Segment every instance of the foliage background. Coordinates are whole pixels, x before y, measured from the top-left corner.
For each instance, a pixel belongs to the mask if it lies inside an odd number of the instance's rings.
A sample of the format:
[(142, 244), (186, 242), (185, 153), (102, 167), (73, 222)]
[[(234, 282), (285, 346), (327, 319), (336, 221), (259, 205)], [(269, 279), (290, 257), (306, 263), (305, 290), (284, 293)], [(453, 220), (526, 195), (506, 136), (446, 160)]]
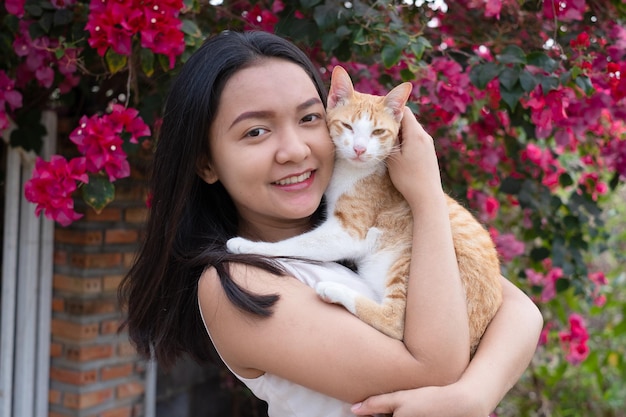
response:
[(383, 93), (402, 80), (414, 83), (413, 109), (437, 143), (445, 186), (453, 196), (464, 201), (491, 230), (503, 260), (503, 273), (527, 292), (542, 309), (546, 325), (535, 359), (522, 380), (495, 411), (500, 416), (624, 416), (626, 400), (626, 304), (624, 263), (626, 239), (624, 192), (626, 173), (626, 0), (435, 0), (429, 1), (243, 0), (225, 1), (187, 0), (107, 0), (94, 2), (71, 0), (6, 0), (0, 4), (0, 131), (16, 123), (9, 144), (38, 153), (45, 130), (39, 123), (42, 110), (52, 110), (73, 127), (67, 140), (75, 145), (74, 151), (39, 162), (25, 192), (35, 209), (65, 226), (82, 217), (73, 206), (78, 197), (98, 211), (115, 198), (115, 181), (128, 175), (128, 155), (149, 151), (158, 133), (161, 104), (170, 82), (182, 64), (206, 37), (224, 30), (256, 29), (275, 32), (294, 40), (318, 65), (326, 80), (333, 66), (339, 63), (348, 68), (361, 92)]

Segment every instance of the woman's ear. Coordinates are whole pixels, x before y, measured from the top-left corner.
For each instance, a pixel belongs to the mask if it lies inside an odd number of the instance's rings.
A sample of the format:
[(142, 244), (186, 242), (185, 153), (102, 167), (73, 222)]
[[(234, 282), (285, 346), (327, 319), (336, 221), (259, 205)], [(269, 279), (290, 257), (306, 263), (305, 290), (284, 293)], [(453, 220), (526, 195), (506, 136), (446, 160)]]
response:
[(208, 184), (212, 184), (216, 183), (219, 179), (217, 173), (211, 168), (211, 164), (205, 160), (198, 164), (196, 171), (199, 176)]

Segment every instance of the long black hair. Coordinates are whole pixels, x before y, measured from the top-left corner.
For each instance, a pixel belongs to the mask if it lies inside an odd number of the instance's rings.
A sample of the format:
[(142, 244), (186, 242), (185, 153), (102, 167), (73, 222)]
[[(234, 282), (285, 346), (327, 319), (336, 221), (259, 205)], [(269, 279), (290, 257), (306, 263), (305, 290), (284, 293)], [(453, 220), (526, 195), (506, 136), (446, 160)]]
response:
[(228, 31), (207, 40), (186, 62), (172, 85), (165, 104), (163, 120), (154, 156), (151, 180), (152, 201), (146, 226), (146, 234), (134, 264), (122, 282), (119, 291), (120, 302), (127, 307), (127, 317), (124, 323), (138, 352), (145, 357), (154, 357), (165, 367), (171, 366), (182, 353), (187, 353), (198, 361), (212, 360), (212, 349), (201, 319), (197, 299), (198, 279), (207, 267), (215, 267), (225, 292), (232, 303), (244, 311), (260, 316), (269, 316), (279, 296), (253, 294), (240, 287), (230, 278), (228, 267), (229, 262), (241, 262), (261, 267), (276, 274), (284, 272), (279, 266), (264, 258), (229, 254), (225, 248), (225, 242), (237, 234), (238, 224), (237, 213), (232, 200), (219, 181), (209, 185), (198, 176), (199, 169), (210, 159), (209, 130), (215, 118), (223, 87), (234, 73), (267, 57), (277, 57), (297, 64), (305, 70), (315, 85), (322, 101), (326, 104), (326, 91), (316, 68), (301, 50), (283, 38), (264, 32), (237, 33)]

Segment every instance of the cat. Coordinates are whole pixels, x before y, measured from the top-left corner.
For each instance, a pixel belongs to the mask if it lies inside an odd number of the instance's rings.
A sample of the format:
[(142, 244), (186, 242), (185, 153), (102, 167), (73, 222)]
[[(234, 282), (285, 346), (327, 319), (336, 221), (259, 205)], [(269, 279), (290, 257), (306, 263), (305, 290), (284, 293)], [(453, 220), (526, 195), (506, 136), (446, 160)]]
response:
[[(227, 243), (228, 250), (235, 253), (254, 253), (268, 256), (301, 257), (318, 261), (352, 260), (359, 276), (373, 288), (379, 299), (373, 300), (365, 297), (343, 284), (323, 281), (317, 284), (316, 291), (325, 301), (342, 305), (362, 320), (391, 337), (402, 341), (412, 241), (412, 215), (408, 204), (392, 184), (384, 161), (395, 149), (404, 108), (412, 90), (412, 84), (405, 82), (395, 87), (384, 97), (355, 92), (349, 75), (342, 67), (336, 66), (332, 73), (327, 108), (327, 124), (336, 149), (336, 160), (333, 175), (325, 195), (327, 218), (312, 231), (278, 242), (255, 242), (242, 238), (232, 238)], [(461, 278), (465, 289), (470, 327), (470, 348), (473, 355), (483, 333), (502, 302), (499, 259), (490, 235), (471, 213), (446, 194), (450, 217), (454, 246)]]

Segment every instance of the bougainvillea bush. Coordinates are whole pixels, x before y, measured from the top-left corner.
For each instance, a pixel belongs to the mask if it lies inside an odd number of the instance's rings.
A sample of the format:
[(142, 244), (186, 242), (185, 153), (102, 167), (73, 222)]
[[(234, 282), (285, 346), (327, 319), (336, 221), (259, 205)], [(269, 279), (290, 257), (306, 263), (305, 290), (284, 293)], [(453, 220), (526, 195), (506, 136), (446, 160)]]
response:
[(162, 101), (171, 78), (204, 38), (224, 30), (256, 29), (278, 33), (293, 40), (311, 56), (327, 80), (330, 68), (339, 63), (349, 69), (359, 90), (381, 94), (402, 80), (414, 83), (411, 107), (436, 141), (445, 185), (452, 194), (465, 201), (490, 230), (503, 260), (503, 273), (526, 291), (542, 310), (546, 325), (530, 370), (497, 410), (498, 415), (623, 415), (626, 401), (626, 336), (623, 258), (626, 216), (622, 189), (626, 174), (626, 0), (468, 0), (366, 1), (301, 0), (297, 1), (101, 0), (6, 0), (1, 11), (0, 130), (14, 123), (10, 144), (39, 153), (45, 131), (38, 121), (43, 110), (52, 110), (74, 124), (68, 139), (76, 148), (71, 154), (38, 160), (25, 192), (36, 211), (66, 226), (82, 217), (73, 204), (80, 198), (98, 211), (114, 199), (115, 181), (130, 174), (129, 153), (150, 148), (157, 135)]

